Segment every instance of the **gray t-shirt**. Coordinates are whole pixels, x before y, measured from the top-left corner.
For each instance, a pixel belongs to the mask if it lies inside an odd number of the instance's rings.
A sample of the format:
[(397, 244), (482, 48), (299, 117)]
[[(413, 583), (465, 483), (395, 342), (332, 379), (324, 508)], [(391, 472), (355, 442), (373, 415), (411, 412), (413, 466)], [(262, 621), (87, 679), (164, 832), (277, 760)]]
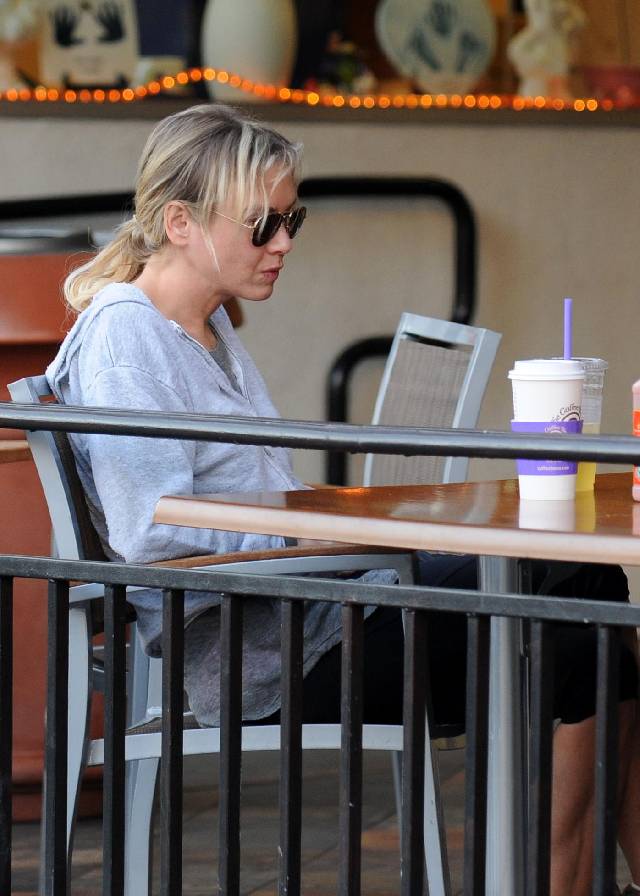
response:
[[(133, 284), (112, 284), (101, 290), (74, 324), (46, 374), (56, 398), (64, 404), (197, 414), (278, 417), (263, 380), (234, 331), (222, 306), (210, 321), (225, 345), (229, 370), (238, 388), (202, 345), (187, 334), (177, 323), (164, 317), (147, 297)], [(281, 448), (159, 438), (126, 437), (80, 433), (69, 435), (91, 516), (108, 558), (141, 563), (187, 556), (280, 548), (286, 544), (282, 537), (155, 524), (152, 516), (161, 495), (299, 489), (305, 487), (292, 472), (290, 452)], [(280, 660), (280, 624), (278, 603), (265, 598), (244, 598), (244, 626), (243, 711), (245, 719), (263, 718), (279, 708)], [(305, 605), (303, 670), (306, 674), (326, 651), (341, 640), (340, 606), (310, 601)], [(133, 591), (127, 597), (136, 609), (139, 633), (149, 654), (160, 655), (161, 597), (156, 591)], [(185, 654), (186, 677), (209, 695), (206, 715), (198, 718), (205, 724), (218, 724), (217, 643), (206, 669), (198, 667), (196, 657)], [(188, 591), (185, 596), (185, 625), (213, 606), (219, 608), (220, 594)], [(379, 582), (394, 581), (394, 571), (377, 571), (371, 574)]]

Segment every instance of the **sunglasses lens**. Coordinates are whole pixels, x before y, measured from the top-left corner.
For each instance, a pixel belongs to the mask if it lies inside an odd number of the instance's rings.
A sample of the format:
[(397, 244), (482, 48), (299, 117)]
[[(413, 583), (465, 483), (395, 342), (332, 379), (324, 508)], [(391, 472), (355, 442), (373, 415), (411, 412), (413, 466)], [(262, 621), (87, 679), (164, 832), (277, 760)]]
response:
[(300, 229), (306, 217), (306, 207), (300, 207), (293, 212), (289, 218), (287, 230), (290, 238), (293, 239)]
[(282, 219), (280, 214), (273, 212), (258, 220), (254, 227), (252, 241), (255, 246), (263, 246), (274, 237), (281, 223)]
[(291, 240), (295, 236), (300, 229), (306, 216), (306, 207), (300, 207), (289, 214), (282, 215), (276, 212), (271, 212), (264, 218), (259, 219), (254, 226), (252, 241), (253, 245), (259, 247), (263, 246), (271, 240), (276, 234), (280, 227), (283, 223)]

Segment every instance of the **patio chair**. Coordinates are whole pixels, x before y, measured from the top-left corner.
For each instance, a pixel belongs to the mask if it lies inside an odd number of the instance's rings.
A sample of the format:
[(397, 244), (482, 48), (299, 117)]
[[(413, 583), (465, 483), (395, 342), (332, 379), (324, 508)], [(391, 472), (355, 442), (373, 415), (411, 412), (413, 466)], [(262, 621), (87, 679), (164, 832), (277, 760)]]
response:
[[(397, 381), (391, 369), (395, 364), (402, 375), (430, 376), (428, 364), (417, 363), (416, 347), (421, 358), (432, 354), (443, 387), (457, 394), (443, 403), (453, 409), (452, 419), (445, 422), (440, 409), (443, 401), (434, 402), (439, 414), (432, 418), (423, 400), (421, 424), (474, 426), (500, 337), (487, 331), (403, 314), (382, 383), (376, 414), (379, 423), (385, 407), (384, 395), (393, 396)], [(152, 809), (160, 752), (161, 660), (148, 659), (132, 634), (129, 649), (128, 696), (126, 850), (126, 893), (130, 896), (145, 896), (149, 891), (149, 862)], [(79, 785), (85, 766), (103, 763), (103, 742), (89, 740), (88, 722), (93, 690), (100, 688), (101, 666), (93, 661), (92, 636), (100, 627), (101, 586), (87, 585), (72, 588), (69, 628), (69, 733), (67, 838), (70, 858)], [(50, 512), (57, 555), (71, 559), (106, 559), (90, 519), (67, 433), (33, 431), (27, 435)], [(192, 558), (192, 565), (207, 568), (224, 563), (228, 571), (276, 574), (314, 572), (318, 573), (391, 566), (398, 570), (402, 582), (413, 580), (410, 556), (341, 546), (334, 549), (291, 549), (276, 556), (263, 555)], [(431, 761), (426, 763), (425, 788), (425, 851), (430, 894), (448, 896), (450, 889), (436, 772)], [(184, 754), (214, 753), (219, 751), (219, 729), (198, 729), (192, 715), (185, 713)], [(402, 727), (364, 725), (363, 748), (392, 751), (396, 757), (402, 754)], [(243, 728), (242, 750), (277, 750), (280, 746), (280, 726), (251, 726)], [(340, 749), (340, 725), (304, 725), (303, 748)], [(45, 377), (28, 377), (9, 386), (13, 401), (35, 403), (52, 398)], [(467, 466), (453, 466), (454, 474), (463, 479)], [(415, 423), (407, 400), (408, 423)], [(440, 473), (452, 479), (451, 467)], [(442, 374), (451, 368), (450, 383)]]

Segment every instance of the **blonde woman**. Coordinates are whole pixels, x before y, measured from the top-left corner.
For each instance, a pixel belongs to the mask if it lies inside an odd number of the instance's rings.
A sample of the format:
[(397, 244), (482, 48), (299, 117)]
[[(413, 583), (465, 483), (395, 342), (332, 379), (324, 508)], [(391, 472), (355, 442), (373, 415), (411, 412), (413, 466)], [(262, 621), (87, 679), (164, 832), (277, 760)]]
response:
[[(277, 416), (261, 376), (230, 325), (223, 305), (233, 297), (257, 303), (269, 300), (306, 215), (297, 198), (301, 147), (227, 106), (196, 106), (163, 120), (150, 135), (139, 165), (134, 215), (96, 257), (72, 274), (66, 284), (67, 301), (80, 315), (46, 374), (55, 394), (63, 403), (171, 412)], [(283, 547), (284, 538), (154, 525), (151, 517), (161, 494), (303, 488), (292, 472), (288, 451), (267, 447), (79, 434), (70, 436), (95, 527), (110, 558), (143, 563), (180, 556)], [(590, 891), (595, 637), (588, 627), (563, 628), (556, 631), (556, 714), (560, 721), (555, 737), (553, 895)], [(246, 721), (274, 721), (279, 715), (280, 623), (278, 601), (250, 597), (244, 601), (243, 712)], [(340, 701), (340, 608), (329, 603), (307, 602), (304, 626), (304, 714), (307, 721), (338, 721)], [(367, 722), (401, 722), (403, 635), (399, 610), (369, 608), (365, 625), (365, 676), (364, 713)], [(201, 724), (218, 724), (219, 594), (186, 594), (185, 683), (192, 708)], [(429, 651), (435, 721), (464, 724), (466, 620), (457, 614), (431, 614)], [(534, 572), (538, 592), (626, 600), (626, 579), (619, 568), (536, 564)], [(475, 560), (419, 554), (419, 566), (424, 583), (475, 588)], [(149, 654), (158, 654), (161, 624), (157, 595), (137, 592), (130, 596), (138, 615), (139, 630)], [(636, 674), (632, 653), (624, 650), (621, 690), (623, 729), (628, 734), (635, 706)], [(394, 582), (393, 570), (365, 572), (363, 580)]]

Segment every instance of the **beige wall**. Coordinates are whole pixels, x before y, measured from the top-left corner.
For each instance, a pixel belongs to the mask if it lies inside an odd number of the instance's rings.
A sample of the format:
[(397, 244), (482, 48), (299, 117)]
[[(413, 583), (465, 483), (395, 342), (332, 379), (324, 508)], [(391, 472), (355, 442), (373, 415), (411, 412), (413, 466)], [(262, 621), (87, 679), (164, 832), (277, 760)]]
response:
[[(558, 353), (561, 349), (562, 297), (572, 295), (575, 309), (575, 353), (606, 357), (611, 365), (606, 386), (604, 428), (612, 433), (629, 431), (630, 383), (640, 375), (638, 311), (640, 184), (636, 169), (640, 151), (640, 129), (583, 126), (357, 123), (345, 124), (286, 122), (280, 128), (306, 144), (306, 174), (429, 175), (451, 179), (465, 191), (476, 211), (479, 235), (479, 290), (476, 322), (505, 333), (481, 419), (482, 427), (507, 428), (511, 403), (505, 374), (514, 358)], [(246, 342), (260, 364), (284, 414), (291, 417), (318, 418), (324, 414), (324, 375), (336, 353), (355, 338), (392, 331), (402, 309), (447, 316), (451, 301), (451, 226), (447, 212), (436, 203), (392, 201), (388, 203), (317, 201), (271, 302), (247, 308)], [(139, 149), (152, 124), (147, 121), (53, 121), (3, 118), (0, 122), (0, 198), (10, 198), (88, 190), (123, 190), (129, 188)], [(316, 480), (321, 476), (320, 459), (307, 455), (298, 459), (300, 475)], [(512, 471), (509, 462), (473, 464), (476, 478)], [(357, 390), (362, 397), (375, 390), (376, 365), (358, 375)], [(371, 410), (361, 396), (356, 416), (364, 420)]]

